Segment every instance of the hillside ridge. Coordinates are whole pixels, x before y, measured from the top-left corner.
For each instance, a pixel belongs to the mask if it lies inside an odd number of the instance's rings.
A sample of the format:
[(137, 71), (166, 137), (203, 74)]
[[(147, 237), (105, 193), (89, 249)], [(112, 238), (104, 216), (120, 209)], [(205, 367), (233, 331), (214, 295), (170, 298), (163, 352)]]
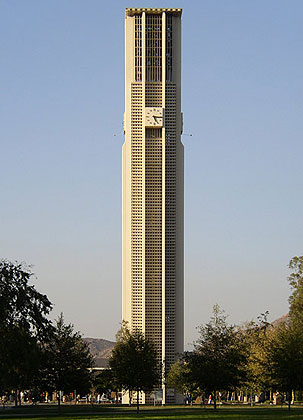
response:
[(104, 368), (108, 367), (108, 359), (110, 358), (112, 350), (114, 346), (115, 342), (110, 341), (105, 339), (99, 338), (84, 337), (83, 339), (88, 345), (90, 351), (93, 356), (94, 360), (94, 366), (97, 367), (104, 367)]

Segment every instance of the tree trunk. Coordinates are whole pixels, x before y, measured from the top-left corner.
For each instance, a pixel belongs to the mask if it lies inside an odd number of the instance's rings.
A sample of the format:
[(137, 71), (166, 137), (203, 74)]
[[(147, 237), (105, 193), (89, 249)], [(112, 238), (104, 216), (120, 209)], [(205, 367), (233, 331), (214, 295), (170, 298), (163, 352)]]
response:
[(214, 391), (214, 410), (216, 410), (217, 406), (216, 395), (216, 391)]
[(288, 411), (290, 411), (291, 407), (292, 392), (292, 391), (293, 390), (289, 391), (288, 396)]
[(137, 414), (139, 414), (139, 391), (137, 388)]
[(19, 406), (18, 405), (18, 391), (16, 388), (15, 393), (15, 399), (14, 397), (15, 401), (15, 407)]
[(58, 405), (58, 412), (61, 413), (61, 393), (59, 390), (57, 395)]

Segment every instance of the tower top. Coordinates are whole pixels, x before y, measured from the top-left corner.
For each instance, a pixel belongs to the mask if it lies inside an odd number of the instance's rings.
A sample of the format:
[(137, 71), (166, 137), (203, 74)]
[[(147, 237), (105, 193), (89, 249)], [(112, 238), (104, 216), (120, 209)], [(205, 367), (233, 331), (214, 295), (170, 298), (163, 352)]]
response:
[(125, 11), (125, 16), (130, 16), (139, 15), (143, 13), (141, 12), (145, 12), (148, 14), (161, 14), (164, 12), (175, 15), (177, 15), (181, 16), (182, 12), (182, 8), (126, 8)]

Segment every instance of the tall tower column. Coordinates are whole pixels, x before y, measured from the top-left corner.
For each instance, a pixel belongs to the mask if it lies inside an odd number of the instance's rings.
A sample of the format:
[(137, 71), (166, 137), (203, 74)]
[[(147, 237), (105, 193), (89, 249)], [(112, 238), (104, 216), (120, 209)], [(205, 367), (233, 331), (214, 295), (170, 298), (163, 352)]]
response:
[[(125, 106), (124, 123), (125, 141), (123, 147), (123, 295), (123, 320), (128, 321), (130, 329), (140, 329), (156, 346), (160, 360), (168, 367), (177, 360), (179, 354), (183, 352), (184, 328), (184, 229), (183, 146), (181, 142), (182, 119), (181, 110), (181, 9), (126, 9), (125, 40), (126, 58), (125, 81)], [(165, 391), (164, 401), (174, 403), (176, 399), (173, 390)]]

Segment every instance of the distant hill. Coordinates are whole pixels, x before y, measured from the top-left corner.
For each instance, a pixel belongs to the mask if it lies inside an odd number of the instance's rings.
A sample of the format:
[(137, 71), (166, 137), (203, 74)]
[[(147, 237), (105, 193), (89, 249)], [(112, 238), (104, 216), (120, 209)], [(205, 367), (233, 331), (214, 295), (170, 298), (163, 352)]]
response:
[(94, 358), (94, 363), (95, 367), (108, 367), (108, 359), (110, 358), (112, 349), (115, 343), (108, 340), (95, 338), (83, 338), (84, 341), (88, 344), (90, 351)]

